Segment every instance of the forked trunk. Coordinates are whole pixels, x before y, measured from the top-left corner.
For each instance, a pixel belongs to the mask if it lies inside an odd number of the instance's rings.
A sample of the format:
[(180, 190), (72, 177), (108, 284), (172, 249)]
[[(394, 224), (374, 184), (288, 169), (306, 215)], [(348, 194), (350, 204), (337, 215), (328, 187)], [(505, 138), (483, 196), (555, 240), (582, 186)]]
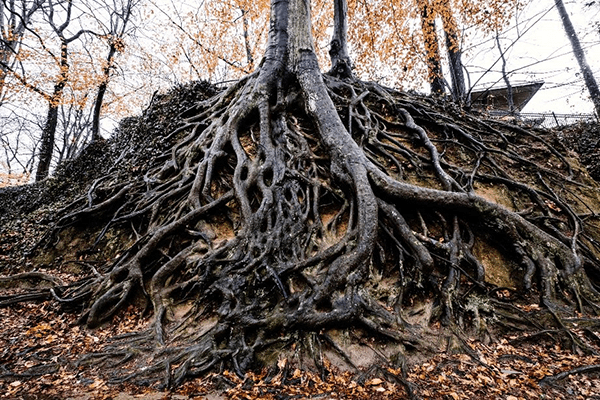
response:
[(347, 15), (347, 8), (348, 10), (347, 0), (334, 0), (334, 27), (332, 40), (330, 46), (331, 69), (329, 74), (343, 79), (352, 77), (352, 70), (351, 61), (347, 47), (347, 32), (348, 28)]

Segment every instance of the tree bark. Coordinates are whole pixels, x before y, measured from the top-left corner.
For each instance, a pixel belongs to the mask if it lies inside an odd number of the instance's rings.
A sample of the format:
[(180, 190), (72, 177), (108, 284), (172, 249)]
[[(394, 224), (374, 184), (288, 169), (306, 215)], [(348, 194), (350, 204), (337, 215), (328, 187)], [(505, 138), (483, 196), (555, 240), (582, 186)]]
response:
[(254, 63), (254, 59), (252, 53), (252, 49), (250, 44), (249, 33), (249, 28), (248, 19), (246, 15), (248, 11), (241, 9), (242, 14), (243, 30), (244, 43), (245, 43), (247, 63), (249, 67), (253, 67)]
[(48, 111), (45, 124), (42, 133), (41, 144), (39, 154), (35, 180), (40, 181), (47, 177), (49, 173), (54, 147), (56, 132), (58, 124), (58, 112), (68, 77), (69, 66), (68, 63), (68, 46), (66, 41), (63, 37), (61, 45), (60, 68), (59, 76), (54, 86), (53, 93), (48, 100)]
[(347, 47), (347, 31), (348, 27), (347, 16), (347, 0), (334, 0), (334, 29), (329, 52), (331, 60), (331, 67), (330, 74), (342, 78), (352, 78), (352, 67), (350, 58)]
[(108, 55), (106, 61), (106, 65), (103, 69), (103, 77), (98, 89), (95, 101), (94, 102), (91, 138), (92, 142), (101, 139), (100, 130), (100, 123), (101, 111), (105, 95), (107, 90), (110, 77), (110, 72), (114, 62), (114, 58), (116, 51), (116, 43), (111, 42)]
[(555, 4), (559, 13), (564, 29), (573, 49), (573, 53), (578, 63), (596, 112), (596, 114), (600, 119), (600, 90), (592, 72), (587, 62), (584, 51), (582, 48), (577, 35), (564, 5), (563, 0), (555, 0)]
[(449, 61), (452, 84), (452, 93), (456, 102), (469, 104), (465, 85), (465, 80), (462, 61), (462, 52), (460, 48), (459, 34), (456, 21), (454, 17), (449, 3), (443, 1), (439, 3), (442, 8), (440, 12), (442, 18)]
[(439, 50), (439, 44), (436, 31), (435, 14), (427, 0), (422, 0), (417, 3), (420, 9), (421, 25), (427, 59), (428, 76), (428, 80), (430, 84), (431, 92), (434, 94), (443, 94), (445, 91), (445, 87), (441, 64), (441, 58)]

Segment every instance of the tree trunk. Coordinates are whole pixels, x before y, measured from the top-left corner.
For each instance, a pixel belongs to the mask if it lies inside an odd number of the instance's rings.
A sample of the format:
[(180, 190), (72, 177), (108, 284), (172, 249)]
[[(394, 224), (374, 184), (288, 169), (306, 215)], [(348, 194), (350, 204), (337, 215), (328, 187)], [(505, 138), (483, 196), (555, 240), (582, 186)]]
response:
[(446, 42), (446, 46), (448, 54), (452, 85), (452, 93), (456, 102), (468, 104), (464, 73), (462, 61), (462, 53), (460, 47), (460, 43), (458, 27), (449, 3), (443, 1), (439, 3), (442, 8), (440, 12), (442, 18)]
[(502, 64), (502, 76), (506, 86), (507, 90), (507, 96), (508, 110), (510, 114), (513, 114), (515, 111), (513, 91), (506, 69), (507, 62), (505, 56), (503, 49), (502, 49), (498, 32), (496, 32), (496, 41), (498, 49), (500, 53)]
[(562, 0), (555, 0), (555, 4), (563, 24), (564, 29), (573, 49), (573, 53), (578, 63), (591, 99), (594, 105), (596, 114), (600, 119), (600, 90), (592, 72), (586, 60), (584, 51), (582, 48), (567, 11)]
[(431, 92), (434, 94), (443, 94), (445, 91), (445, 87), (441, 64), (441, 58), (439, 50), (439, 44), (437, 36), (435, 20), (435, 12), (432, 10), (428, 0), (421, 0), (417, 3), (420, 8), (421, 24), (425, 49), (427, 57), (428, 79), (430, 84)]
[(116, 51), (116, 44), (111, 42), (108, 55), (106, 61), (106, 65), (103, 69), (103, 77), (98, 89), (95, 101), (94, 101), (92, 125), (92, 142), (93, 142), (102, 138), (100, 134), (100, 119), (104, 96), (107, 90), (110, 77), (110, 72), (112, 68)]
[(352, 66), (350, 57), (348, 53), (347, 44), (347, 32), (348, 28), (347, 17), (347, 0), (334, 0), (334, 29), (329, 52), (331, 60), (331, 67), (330, 74), (343, 79), (346, 78), (352, 78)]
[(247, 11), (241, 8), (242, 16), (243, 30), (243, 34), (246, 52), (247, 63), (251, 70), (254, 64), (254, 59), (252, 53), (252, 49), (250, 44), (249, 33), (249, 27), (247, 15)]
[(40, 149), (38, 155), (38, 162), (35, 179), (37, 183), (48, 176), (51, 163), (55, 139), (55, 135), (58, 119), (58, 105), (49, 104), (49, 106), (45, 124), (42, 133)]
[(59, 75), (53, 89), (53, 94), (48, 100), (48, 111), (45, 124), (42, 133), (41, 144), (38, 159), (38, 163), (35, 180), (40, 181), (48, 176), (51, 164), (58, 121), (58, 111), (62, 100), (63, 92), (67, 82), (69, 69), (68, 62), (68, 45), (63, 38), (61, 46), (61, 54)]

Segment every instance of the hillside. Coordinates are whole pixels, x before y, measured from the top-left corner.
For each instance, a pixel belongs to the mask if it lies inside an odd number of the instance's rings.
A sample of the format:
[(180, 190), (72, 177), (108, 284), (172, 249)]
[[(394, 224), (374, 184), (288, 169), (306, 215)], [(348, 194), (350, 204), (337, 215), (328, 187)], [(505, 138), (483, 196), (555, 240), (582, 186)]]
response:
[[(357, 119), (350, 132), (372, 162), (394, 180), (427, 189), (444, 190), (441, 169), (459, 186), (482, 199), (475, 207), (502, 206), (479, 214), (457, 200), (448, 206), (435, 199), (399, 200), (379, 186), (377, 241), (362, 273), (354, 274), (359, 286), (333, 285), (315, 304), (315, 313), (300, 315), (299, 310), (330, 276), (328, 269), (352, 259), (359, 236), (353, 229), (359, 206), (347, 192), (348, 174), (336, 170), (300, 100), (291, 101), (273, 148), (281, 145), (286, 172), (278, 176), (276, 167), (262, 169), (261, 119), (255, 112), (245, 116), (236, 139), (223, 144), (210, 167), (201, 167), (217, 138), (208, 138), (212, 125), (227, 119), (228, 106), (243, 95), (243, 85), (220, 89), (199, 81), (156, 96), (144, 114), (124, 120), (110, 139), (93, 143), (77, 158), (59, 166), (51, 178), (40, 183), (0, 189), (0, 314), (5, 322), (0, 330), (0, 390), (8, 398), (123, 398), (143, 394), (151, 398), (185, 398), (204, 394), (234, 398), (403, 398), (410, 396), (439, 399), (478, 398), (600, 398), (600, 321), (594, 295), (600, 281), (600, 186), (590, 176), (598, 177), (598, 127), (590, 125), (546, 131), (486, 119), (483, 115), (468, 114), (446, 101), (357, 83), (353, 85), (329, 82), (341, 120)], [(499, 213), (505, 223), (524, 220), (520, 240), (485, 219)], [(212, 181), (199, 199), (193, 200), (194, 175), (212, 167)], [(559, 243), (581, 255), (580, 274), (569, 275)], [(512, 246), (511, 240), (526, 242), (526, 229), (550, 242)], [(259, 217), (269, 194), (285, 200)], [(248, 193), (249, 220), (245, 219), (243, 199), (233, 191)], [(346, 305), (347, 298), (362, 304), (358, 315)], [(545, 280), (555, 264), (558, 271), (550, 285)], [(206, 210), (206, 216), (184, 219), (198, 209)], [(240, 183), (257, 177), (257, 183), (241, 190)], [(141, 276), (135, 276), (129, 266), (140, 264)], [(241, 167), (240, 153), (249, 157)]]

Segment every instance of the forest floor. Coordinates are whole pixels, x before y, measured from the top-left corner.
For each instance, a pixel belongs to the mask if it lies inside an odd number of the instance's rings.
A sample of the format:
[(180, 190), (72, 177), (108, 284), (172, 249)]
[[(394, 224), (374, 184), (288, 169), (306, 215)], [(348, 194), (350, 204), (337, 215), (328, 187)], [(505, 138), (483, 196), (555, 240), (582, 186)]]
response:
[[(131, 307), (117, 317), (111, 324), (92, 330), (76, 324), (76, 315), (60, 312), (52, 302), (24, 303), (0, 309), (0, 320), (4, 322), (0, 327), (0, 365), (10, 365), (10, 370), (0, 371), (0, 398), (32, 400), (45, 399), (71, 399), (76, 400), (99, 399), (178, 399), (202, 398), (214, 399), (408, 399), (406, 388), (392, 378), (401, 375), (400, 370), (388, 369), (369, 374), (353, 374), (337, 370), (330, 366), (324, 374), (296, 369), (285, 359), (280, 359), (277, 366), (257, 374), (249, 374), (243, 379), (228, 371), (189, 381), (175, 390), (163, 391), (153, 387), (143, 387), (124, 384), (112, 384), (105, 378), (106, 374), (93, 368), (77, 366), (77, 361), (82, 354), (95, 351), (116, 335), (137, 330), (149, 320), (140, 316), (141, 311)], [(440, 354), (408, 369), (405, 379), (413, 385), (415, 395), (424, 399), (501, 399), (505, 400), (528, 399), (600, 399), (600, 356), (579, 354), (554, 341), (551, 336), (526, 334), (496, 339), (495, 343), (488, 345), (477, 342), (469, 343), (473, 354)]]

